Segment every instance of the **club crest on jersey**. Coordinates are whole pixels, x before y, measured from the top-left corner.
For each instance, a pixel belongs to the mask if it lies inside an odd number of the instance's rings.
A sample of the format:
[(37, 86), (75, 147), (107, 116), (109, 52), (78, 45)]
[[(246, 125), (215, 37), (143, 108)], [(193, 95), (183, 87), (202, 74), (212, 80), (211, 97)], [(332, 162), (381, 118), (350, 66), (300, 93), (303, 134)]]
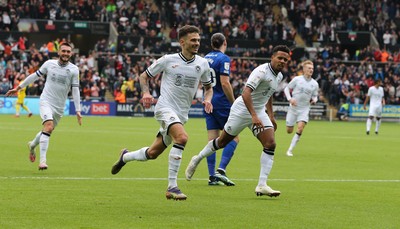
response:
[(182, 85), (182, 81), (183, 75), (179, 74), (176, 75), (175, 85), (177, 86), (181, 86)]
[(197, 72), (200, 72), (201, 68), (199, 65), (195, 65), (197, 66), (195, 67)]
[(67, 74), (70, 74), (70, 69), (66, 69)]

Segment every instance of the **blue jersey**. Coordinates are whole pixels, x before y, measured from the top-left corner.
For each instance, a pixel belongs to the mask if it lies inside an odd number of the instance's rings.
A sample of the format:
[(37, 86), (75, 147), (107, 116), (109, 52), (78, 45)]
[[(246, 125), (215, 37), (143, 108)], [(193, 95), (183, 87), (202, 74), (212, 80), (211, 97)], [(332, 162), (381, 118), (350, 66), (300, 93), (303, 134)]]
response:
[(230, 58), (226, 55), (220, 51), (214, 50), (206, 55), (205, 58), (209, 63), (212, 82), (213, 90), (213, 97), (212, 99), (213, 109), (230, 109), (231, 105), (224, 92), (221, 84), (220, 79), (221, 75), (227, 75), (229, 78), (230, 72)]

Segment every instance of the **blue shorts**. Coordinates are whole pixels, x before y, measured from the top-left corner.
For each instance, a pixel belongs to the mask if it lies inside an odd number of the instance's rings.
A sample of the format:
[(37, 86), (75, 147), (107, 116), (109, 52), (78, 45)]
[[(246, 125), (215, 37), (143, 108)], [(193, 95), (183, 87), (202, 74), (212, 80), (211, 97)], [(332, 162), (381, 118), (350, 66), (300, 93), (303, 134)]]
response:
[(208, 130), (216, 130), (214, 129), (222, 130), (224, 126), (228, 119), (229, 115), (230, 109), (217, 109), (212, 112), (213, 113), (208, 114), (204, 112), (206, 120), (207, 131)]

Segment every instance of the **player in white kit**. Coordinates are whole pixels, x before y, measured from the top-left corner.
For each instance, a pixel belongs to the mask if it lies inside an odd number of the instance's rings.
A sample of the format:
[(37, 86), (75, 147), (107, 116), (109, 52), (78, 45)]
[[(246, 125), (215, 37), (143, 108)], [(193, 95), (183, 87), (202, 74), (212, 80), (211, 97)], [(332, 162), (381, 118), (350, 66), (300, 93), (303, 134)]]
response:
[(286, 151), (287, 156), (293, 156), (292, 150), (293, 150), (300, 138), (302, 134), (305, 127), (309, 120), (309, 113), (311, 104), (315, 104), (318, 100), (318, 93), (319, 85), (312, 77), (314, 66), (312, 61), (306, 59), (302, 64), (303, 75), (297, 76), (292, 79), (289, 83), (284, 90), (286, 97), (290, 104), (286, 118), (286, 129), (288, 134), (291, 134), (293, 131), (295, 123), (297, 123), (297, 130), (291, 141), (290, 147), (287, 152)]
[(257, 196), (265, 195), (270, 196), (280, 196), (280, 191), (274, 190), (267, 185), (267, 179), (273, 164), (275, 147), (276, 147), (274, 132), (277, 128), (273, 113), (271, 96), (276, 90), (283, 77), (281, 72), (290, 60), (290, 50), (287, 46), (281, 45), (274, 47), (270, 63), (263, 64), (254, 69), (247, 80), (246, 85), (241, 96), (236, 99), (232, 106), (228, 120), (224, 127), (224, 129), (219, 137), (212, 140), (202, 149), (198, 155), (193, 156), (186, 170), (185, 174), (187, 181), (191, 179), (198, 165), (202, 159), (210, 155), (215, 151), (224, 147), (238, 135), (243, 130), (247, 127), (260, 142), (263, 148), (260, 161), (261, 165), (259, 180), (255, 190)]
[(46, 80), (44, 88), (40, 98), (40, 115), (42, 119), (43, 128), (35, 137), (32, 141), (28, 142), (30, 161), (34, 162), (36, 158), (35, 147), (39, 144), (40, 152), (40, 157), (39, 170), (46, 170), (48, 167), (46, 160), (50, 137), (55, 127), (56, 127), (64, 113), (65, 104), (67, 100), (69, 92), (72, 86), (72, 94), (76, 112), (78, 124), (81, 125), (82, 119), (80, 111), (79, 73), (78, 67), (74, 64), (70, 62), (71, 57), (73, 54), (71, 45), (68, 43), (61, 43), (58, 53), (59, 56), (57, 60), (48, 60), (34, 73), (30, 75), (18, 86), (14, 89), (7, 91), (7, 96), (15, 93), (22, 88), (24, 88), (42, 76), (46, 76)]
[(182, 200), (186, 200), (187, 196), (178, 188), (177, 181), (177, 177), (182, 157), (183, 151), (188, 140), (188, 135), (183, 126), (187, 122), (189, 109), (200, 82), (204, 87), (204, 99), (203, 104), (207, 113), (211, 113), (213, 108), (211, 102), (213, 91), (211, 83), (210, 70), (207, 60), (197, 55), (200, 44), (200, 31), (197, 27), (186, 25), (179, 29), (178, 35), (180, 44), (182, 49), (180, 53), (165, 55), (155, 62), (140, 75), (140, 82), (143, 94), (143, 103), (146, 108), (150, 107), (153, 101), (153, 98), (149, 90), (148, 78), (151, 78), (162, 72), (161, 92), (155, 108), (155, 118), (160, 124), (160, 128), (155, 140), (150, 147), (144, 147), (135, 151), (130, 151), (123, 149), (118, 160), (112, 167), (111, 174), (117, 174), (126, 163), (130, 161), (145, 161), (155, 159), (173, 142), (169, 155), (169, 163), (168, 186), (166, 194), (166, 199)]
[(370, 87), (368, 90), (368, 93), (364, 103), (364, 110), (367, 110), (366, 105), (370, 100), (368, 118), (366, 124), (366, 134), (369, 135), (370, 130), (374, 117), (376, 118), (376, 122), (375, 133), (378, 134), (380, 125), (381, 123), (382, 111), (383, 107), (385, 104), (384, 95), (384, 91), (382, 87), (380, 86), (381, 82), (380, 78), (375, 80), (375, 85)]

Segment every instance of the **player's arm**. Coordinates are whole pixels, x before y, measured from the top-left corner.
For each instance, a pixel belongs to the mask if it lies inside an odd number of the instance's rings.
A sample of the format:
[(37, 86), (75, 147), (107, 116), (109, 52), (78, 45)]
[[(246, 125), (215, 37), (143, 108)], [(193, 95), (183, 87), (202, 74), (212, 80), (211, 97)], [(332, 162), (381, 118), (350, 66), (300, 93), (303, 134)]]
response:
[(72, 89), (72, 94), (75, 107), (77, 119), (79, 125), (83, 124), (82, 123), (82, 119), (80, 103), (80, 95), (79, 86), (73, 86)]
[(231, 85), (230, 80), (228, 75), (221, 74), (220, 76), (220, 80), (223, 91), (227, 98), (230, 102), (232, 105), (235, 100), (233, 92), (233, 89)]
[(296, 106), (297, 104), (295, 99), (293, 98), (292, 98), (290, 90), (294, 88), (290, 88), (290, 87), (293, 83), (291, 82), (294, 82), (294, 79), (285, 87), (284, 92), (284, 93), (287, 99), (292, 106)]
[(150, 108), (152, 103), (153, 103), (153, 97), (150, 93), (148, 78), (150, 78), (145, 70), (139, 77), (140, 84), (142, 93), (142, 102), (144, 107), (146, 108)]
[(77, 119), (79, 125), (83, 124), (82, 123), (82, 120), (80, 99), (79, 80), (79, 71), (77, 67), (76, 70), (74, 73), (72, 80), (72, 95), (74, 103)]
[(316, 104), (318, 100), (318, 94), (319, 86), (317, 83), (317, 86), (315, 90), (313, 92), (310, 103), (312, 104)]
[(252, 118), (252, 122), (253, 128), (261, 129), (260, 130), (261, 132), (264, 128), (264, 126), (262, 122), (257, 115), (257, 114), (254, 108), (253, 101), (251, 95), (253, 91), (253, 89), (247, 86), (246, 86), (243, 91), (242, 96), (244, 103)]
[(36, 72), (31, 74), (23, 81), (16, 87), (7, 91), (5, 95), (8, 96), (13, 95), (23, 88), (24, 88), (30, 84), (32, 83), (39, 78), (39, 75), (36, 70)]
[(210, 84), (206, 84), (208, 85), (203, 85), (204, 91), (204, 98), (203, 103), (206, 113), (212, 113), (213, 109), (213, 107), (211, 101), (213, 96), (213, 92), (212, 85)]
[(364, 106), (363, 107), (365, 111), (366, 109), (366, 105), (368, 102), (370, 98), (368, 95), (367, 96), (364, 102)]

